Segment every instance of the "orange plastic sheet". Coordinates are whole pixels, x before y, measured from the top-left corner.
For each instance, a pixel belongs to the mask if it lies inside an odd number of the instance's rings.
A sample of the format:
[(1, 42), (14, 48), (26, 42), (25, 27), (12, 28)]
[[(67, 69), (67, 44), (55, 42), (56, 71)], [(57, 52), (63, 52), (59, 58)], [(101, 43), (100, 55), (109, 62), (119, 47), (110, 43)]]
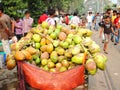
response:
[(19, 62), (20, 66), (21, 64), (21, 69), (22, 69), (25, 81), (26, 82), (33, 88), (41, 90), (72, 90), (78, 86), (84, 84), (84, 70), (85, 70), (83, 65), (79, 66), (77, 66), (74, 68), (64, 72), (54, 73), (48, 72), (41, 69), (33, 65), (29, 64), (25, 62)]

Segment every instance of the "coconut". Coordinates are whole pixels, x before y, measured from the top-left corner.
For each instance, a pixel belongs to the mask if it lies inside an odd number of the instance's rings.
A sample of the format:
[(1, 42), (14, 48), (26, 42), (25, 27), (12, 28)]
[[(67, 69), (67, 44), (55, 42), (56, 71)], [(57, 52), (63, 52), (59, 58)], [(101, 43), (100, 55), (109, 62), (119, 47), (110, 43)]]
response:
[(22, 52), (25, 56), (26, 61), (27, 60), (31, 60), (32, 58), (31, 54), (27, 51), (26, 50), (22, 50)]
[(12, 59), (14, 59), (14, 55), (12, 54), (8, 54), (6, 58), (6, 62)]
[(16, 61), (11, 59), (8, 61), (7, 61), (6, 65), (7, 63), (7, 68), (10, 70), (14, 69), (16, 65)]
[(93, 42), (91, 38), (89, 37), (87, 37), (83, 39), (82, 44), (86, 46), (90, 46), (92, 43)]
[(32, 55), (36, 53), (36, 49), (31, 46), (27, 48), (26, 47), (26, 51), (27, 51)]
[(15, 56), (14, 56), (16, 60), (21, 61), (21, 60), (25, 60), (25, 56), (23, 52), (21, 51), (16, 51)]
[(95, 63), (96, 61), (97, 66), (99, 69), (104, 70), (106, 66), (106, 64), (107, 58), (102, 54), (95, 54), (94, 57)]
[(76, 64), (82, 64), (85, 58), (84, 55), (84, 53), (79, 53), (81, 54), (76, 55), (71, 58), (72, 62)]
[(62, 66), (69, 67), (69, 62), (66, 60), (64, 60), (60, 63), (62, 63)]
[(64, 32), (60, 32), (59, 35), (59, 40), (63, 41), (66, 40), (66, 34)]
[(80, 53), (80, 47), (81, 49), (80, 45), (77, 45), (70, 50), (73, 52), (70, 52), (74, 55), (76, 55)]
[(41, 59), (48, 59), (49, 57), (49, 53), (47, 52), (45, 52), (41, 54)]
[(92, 43), (89, 47), (89, 49), (91, 53), (95, 53), (100, 52), (100, 48), (99, 45), (95, 44), (97, 43)]
[(96, 70), (97, 72), (96, 68), (96, 64), (94, 60), (90, 58), (90, 59), (87, 60), (85, 66), (88, 72), (92, 75), (96, 74)]
[(87, 31), (86, 36), (89, 37), (92, 35), (92, 31), (87, 29)]

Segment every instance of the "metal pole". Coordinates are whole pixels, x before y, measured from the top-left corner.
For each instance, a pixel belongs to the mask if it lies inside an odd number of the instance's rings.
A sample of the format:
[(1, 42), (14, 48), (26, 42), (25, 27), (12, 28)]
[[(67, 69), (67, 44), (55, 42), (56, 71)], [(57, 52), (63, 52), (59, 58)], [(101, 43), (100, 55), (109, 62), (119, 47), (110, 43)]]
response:
[(97, 12), (99, 12), (99, 7), (100, 9), (99, 4), (100, 3), (99, 0), (95, 0), (97, 1)]

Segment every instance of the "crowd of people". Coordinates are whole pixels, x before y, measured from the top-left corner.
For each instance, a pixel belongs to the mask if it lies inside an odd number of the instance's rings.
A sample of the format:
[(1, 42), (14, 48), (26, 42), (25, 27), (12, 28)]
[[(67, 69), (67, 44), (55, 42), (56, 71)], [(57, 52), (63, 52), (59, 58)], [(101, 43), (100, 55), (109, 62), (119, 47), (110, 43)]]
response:
[(102, 18), (99, 24), (101, 25), (99, 25), (100, 27), (100, 37), (103, 36), (102, 39), (104, 43), (104, 45), (103, 49), (106, 54), (108, 54), (108, 44), (110, 40), (115, 43), (113, 44), (115, 45), (119, 44), (120, 31), (119, 33), (120, 29), (120, 12), (118, 12), (115, 10), (108, 9), (106, 12), (107, 13), (104, 13)]
[[(29, 30), (31, 30), (32, 26), (34, 22), (34, 19), (30, 16), (30, 12), (28, 11), (26, 11), (23, 18), (21, 18), (17, 16), (13, 17), (15, 18), (10, 18), (10, 16), (4, 13), (2, 12), (4, 12), (3, 8), (0, 8), (0, 30), (1, 28), (0, 36), (0, 40), (4, 39), (5, 40), (11, 39), (14, 36), (16, 36), (18, 40), (22, 39), (20, 38), (26, 35)], [(38, 24), (40, 24), (44, 21), (48, 22), (49, 25), (53, 25), (56, 26), (57, 24), (61, 24), (70, 25), (68, 24), (72, 23), (76, 25), (80, 25), (81, 23), (81, 21), (76, 12), (72, 15), (71, 16), (67, 14), (63, 15), (56, 15), (56, 11), (54, 9), (50, 9), (49, 8), (48, 13), (47, 15), (46, 12), (43, 12), (42, 16), (41, 14), (38, 20)]]
[[(119, 44), (120, 34), (120, 12), (116, 11), (118, 10), (107, 9), (105, 13), (94, 13), (93, 15), (93, 12), (88, 12), (88, 14), (84, 14), (80, 16), (78, 16), (78, 14), (76, 12), (72, 15), (66, 14), (62, 16), (56, 20), (54, 17), (54, 15), (52, 16), (53, 22), (55, 21), (60, 24), (64, 24), (63, 23), (67, 25), (73, 24), (78, 26), (82, 26), (88, 29), (92, 30), (99, 31), (99, 37), (102, 38), (102, 43), (104, 43), (104, 45), (103, 49), (106, 54), (108, 54), (108, 44), (110, 40), (115, 43), (113, 44), (115, 45)], [(50, 19), (45, 15), (46, 18), (48, 18), (47, 21)], [(54, 25), (50, 23), (50, 20), (49, 23), (50, 25)], [(40, 19), (42, 16), (41, 14)], [(54, 13), (55, 15), (55, 12)]]
[[(50, 9), (49, 8), (48, 13), (44, 12), (43, 13), (38, 19), (38, 24), (40, 24), (45, 21), (48, 22), (49, 25), (53, 25), (56, 26), (58, 24), (63, 24), (68, 25), (73, 24), (77, 26), (79, 26), (90, 29), (91, 30), (99, 31), (99, 37), (102, 38), (102, 42), (104, 43), (103, 51), (104, 50), (107, 55), (108, 52), (108, 45), (110, 38), (113, 43), (114, 41), (114, 45), (115, 45), (119, 44), (120, 34), (120, 12), (118, 12), (115, 10), (108, 9), (105, 13), (98, 13), (88, 12), (88, 14), (83, 14), (79, 16), (77, 12), (74, 12), (74, 14), (69, 14), (57, 15), (55, 10), (54, 9)], [(11, 19), (7, 14), (3, 13), (3, 8), (0, 8), (0, 40), (5, 39), (11, 39), (11, 36), (12, 38), (14, 34), (16, 36), (18, 40), (22, 37), (26, 35), (32, 27), (33, 23), (34, 23), (34, 19), (30, 16), (30, 12), (28, 11), (26, 11), (23, 18), (15, 17), (13, 18), (15, 19)]]
[(110, 40), (115, 43), (113, 44), (115, 45), (119, 44), (120, 32), (120, 12), (116, 10), (108, 9), (107, 9), (105, 13), (98, 13), (94, 14), (91, 12), (90, 11), (86, 17), (86, 28), (90, 29), (91, 30), (99, 31), (99, 36), (102, 40), (102, 43), (104, 43), (104, 45), (103, 49), (106, 54), (108, 54), (108, 44)]
[(29, 33), (29, 31), (32, 27), (33, 22), (33, 18), (30, 17), (30, 12), (28, 11), (26, 11), (24, 16), (23, 19), (18, 18), (20, 17), (15, 16), (14, 19), (11, 19), (7, 14), (3, 13), (3, 8), (0, 8), (0, 40), (4, 39), (5, 40), (11, 39), (14, 35), (16, 36), (18, 40), (23, 36), (27, 34), (28, 31)]

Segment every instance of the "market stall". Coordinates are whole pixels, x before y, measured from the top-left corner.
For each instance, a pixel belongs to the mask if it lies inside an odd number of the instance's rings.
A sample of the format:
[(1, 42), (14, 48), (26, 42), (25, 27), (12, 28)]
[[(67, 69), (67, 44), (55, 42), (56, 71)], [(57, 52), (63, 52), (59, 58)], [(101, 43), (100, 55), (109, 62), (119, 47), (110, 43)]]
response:
[(51, 26), (49, 26), (47, 22), (43, 22), (42, 24), (35, 27), (24, 37), (16, 43), (12, 44), (11, 47), (12, 52), (8, 55), (6, 60), (7, 66), (9, 70), (13, 69), (17, 64), (18, 68), (18, 75), (20, 82), (20, 90), (25, 90), (25, 83), (29, 84), (32, 88), (43, 90), (72, 90), (78, 86), (80, 85), (84, 85), (85, 83), (85, 72), (86, 70), (89, 75), (95, 75), (97, 71), (97, 69), (104, 70), (107, 59), (105, 55), (100, 52), (100, 47), (91, 39), (92, 31), (78, 27), (72, 24), (70, 28), (67, 28), (60, 25), (55, 26), (57, 27)]

